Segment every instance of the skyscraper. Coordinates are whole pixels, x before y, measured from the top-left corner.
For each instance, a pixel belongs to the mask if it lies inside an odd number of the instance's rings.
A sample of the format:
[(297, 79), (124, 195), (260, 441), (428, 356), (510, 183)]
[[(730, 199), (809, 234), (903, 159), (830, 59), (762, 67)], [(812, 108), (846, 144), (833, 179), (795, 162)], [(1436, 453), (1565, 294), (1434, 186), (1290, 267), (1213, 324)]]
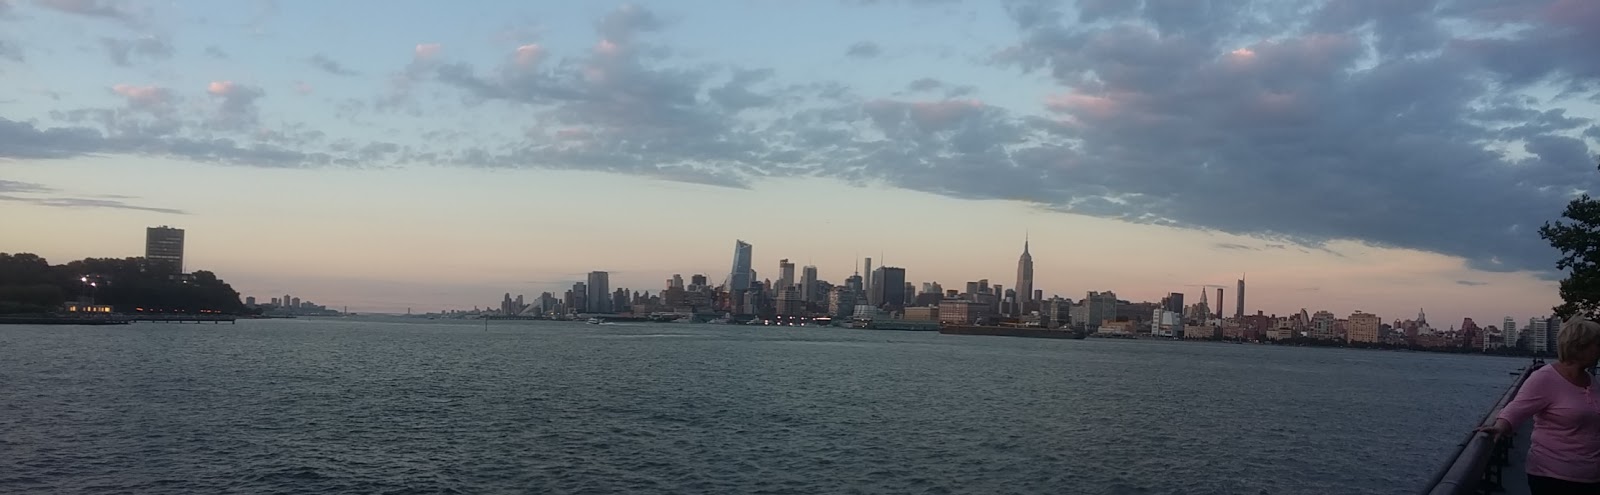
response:
[(1029, 242), (1025, 236), (1024, 251), (1020, 256), (1017, 265), (1017, 281), (1015, 286), (1017, 311), (1018, 314), (1024, 313), (1030, 310), (1034, 289), (1034, 271), (1033, 260), (1029, 251)]
[(586, 287), (587, 291), (586, 298), (587, 306), (586, 311), (593, 313), (606, 313), (611, 312), (612, 295), (609, 288), (609, 273), (604, 271), (593, 271), (588, 274)]
[(802, 268), (801, 283), (801, 300), (807, 303), (820, 302), (823, 295), (818, 293), (818, 271), (816, 266), (808, 265)]
[(873, 284), (879, 287), (881, 291), (878, 306), (893, 309), (899, 309), (905, 307), (905, 269), (885, 266), (878, 269), (879, 273), (874, 276)]
[(1223, 318), (1224, 298), (1224, 288), (1220, 287), (1216, 287), (1217, 293), (1215, 317), (1219, 320)]
[(752, 245), (741, 240), (736, 240), (732, 267), (728, 279), (728, 288), (729, 292), (749, 290), (752, 280)]
[(185, 233), (183, 229), (172, 228), (165, 226), (147, 228), (145, 259), (148, 267), (153, 271), (169, 274), (179, 274), (184, 273), (184, 243)]
[(793, 286), (795, 283), (795, 265), (787, 259), (782, 259), (779, 263), (779, 279), (776, 288), (779, 290)]
[(1166, 298), (1164, 310), (1181, 315), (1184, 313), (1184, 295), (1181, 293), (1169, 293), (1168, 297)]
[(1245, 303), (1244, 299), (1245, 293), (1245, 281), (1243, 275), (1237, 282), (1236, 295), (1236, 309), (1235, 318), (1241, 318), (1244, 316), (1245, 308)]
[(878, 268), (869, 272), (866, 278), (867, 290), (867, 295), (866, 299), (869, 305), (880, 308), (883, 304), (883, 294), (884, 290), (883, 281), (883, 267)]
[(868, 257), (864, 259), (863, 280), (863, 287), (865, 287), (868, 292), (868, 297), (869, 303), (873, 298), (872, 294), (874, 286), (874, 270), (872, 260), (872, 258)]

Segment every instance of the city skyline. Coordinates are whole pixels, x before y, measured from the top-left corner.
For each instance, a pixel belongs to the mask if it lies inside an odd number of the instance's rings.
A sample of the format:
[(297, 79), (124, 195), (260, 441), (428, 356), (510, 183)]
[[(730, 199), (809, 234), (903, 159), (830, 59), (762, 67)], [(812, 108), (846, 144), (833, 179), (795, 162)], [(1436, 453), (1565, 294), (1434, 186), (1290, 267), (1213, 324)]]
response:
[[(1153, 300), (1192, 285), (1231, 286), (1249, 273), (1248, 313), (1316, 308), (1399, 315), (1423, 306), (1452, 319), (1534, 315), (1557, 303), (1553, 252), (1535, 233), (1573, 195), (1598, 186), (1592, 157), (1600, 146), (1593, 59), (1580, 49), (1600, 38), (1600, 4), (1567, 0), (1521, 0), (1507, 10), (1460, 2), (1227, 2), (1203, 13), (1182, 11), (1184, 3), (884, 1), (723, 4), (685, 2), (484, 2), (473, 8), (392, 9), (375, 2), (263, 3), (257, 9), (210, 3), (0, 2), (0, 116), (0, 211), (15, 234), (0, 249), (62, 259), (140, 254), (133, 226), (175, 225), (187, 229), (185, 268), (214, 270), (249, 294), (320, 291), (307, 297), (360, 311), (472, 307), (504, 292), (563, 291), (595, 269), (610, 272), (609, 286), (657, 289), (671, 273), (729, 276), (726, 240), (743, 238), (759, 247), (749, 265), (769, 280), (782, 259), (817, 268), (818, 279), (840, 283), (863, 257), (906, 270), (910, 282), (1017, 284), (1016, 237), (1031, 238), (1037, 290), (1069, 297), (1106, 289), (1133, 300)], [(371, 20), (354, 42), (347, 24)]]

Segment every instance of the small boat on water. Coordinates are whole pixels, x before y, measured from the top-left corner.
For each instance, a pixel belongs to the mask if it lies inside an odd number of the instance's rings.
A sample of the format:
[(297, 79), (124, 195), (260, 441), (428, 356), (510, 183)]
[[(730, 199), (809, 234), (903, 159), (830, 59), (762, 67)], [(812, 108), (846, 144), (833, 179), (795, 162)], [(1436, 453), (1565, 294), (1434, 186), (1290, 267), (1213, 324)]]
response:
[(604, 323), (604, 320), (599, 318), (589, 318), (587, 321), (588, 324), (600, 324)]

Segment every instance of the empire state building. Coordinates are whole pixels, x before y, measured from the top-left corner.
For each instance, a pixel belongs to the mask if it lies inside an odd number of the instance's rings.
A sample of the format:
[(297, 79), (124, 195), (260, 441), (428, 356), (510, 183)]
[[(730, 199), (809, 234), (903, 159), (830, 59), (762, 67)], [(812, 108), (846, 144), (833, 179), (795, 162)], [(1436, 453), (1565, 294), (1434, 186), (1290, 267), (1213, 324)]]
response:
[(1034, 269), (1032, 257), (1029, 251), (1028, 241), (1025, 237), (1024, 250), (1019, 259), (1017, 267), (1017, 281), (1015, 286), (1017, 299), (1017, 306), (1018, 314), (1027, 313), (1033, 300), (1034, 290)]

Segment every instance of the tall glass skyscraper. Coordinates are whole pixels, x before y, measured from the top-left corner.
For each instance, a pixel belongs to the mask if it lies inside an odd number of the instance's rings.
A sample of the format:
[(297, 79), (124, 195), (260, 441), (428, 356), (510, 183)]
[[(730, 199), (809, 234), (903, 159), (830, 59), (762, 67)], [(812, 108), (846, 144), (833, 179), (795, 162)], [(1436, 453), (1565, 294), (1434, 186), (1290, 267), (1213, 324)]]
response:
[(752, 257), (752, 245), (741, 240), (736, 240), (732, 267), (728, 279), (728, 288), (729, 292), (747, 290), (751, 287)]

